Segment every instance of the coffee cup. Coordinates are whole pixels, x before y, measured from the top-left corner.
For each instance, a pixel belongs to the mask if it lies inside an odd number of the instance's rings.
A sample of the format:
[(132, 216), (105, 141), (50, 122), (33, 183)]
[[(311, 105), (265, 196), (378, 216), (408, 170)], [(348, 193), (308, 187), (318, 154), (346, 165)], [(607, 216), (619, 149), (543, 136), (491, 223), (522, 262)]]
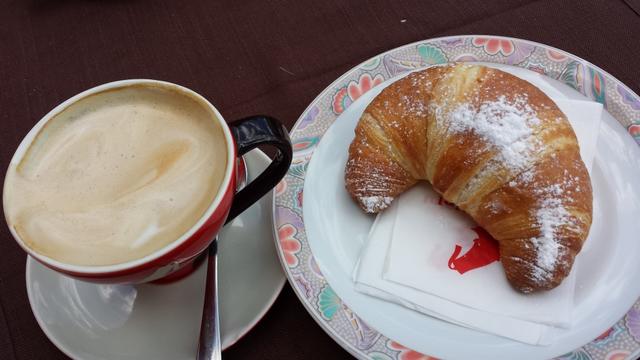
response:
[[(136, 79), (112, 82), (95, 87), (70, 98), (46, 114), (23, 139), (10, 162), (3, 190), (3, 204), (6, 221), (15, 240), (33, 258), (57, 272), (86, 281), (102, 283), (140, 283), (175, 279), (187, 273), (224, 225), (269, 192), (284, 176), (291, 162), (292, 150), (287, 131), (277, 120), (267, 116), (255, 116), (227, 123), (217, 109), (202, 96), (184, 87), (163, 81)], [(239, 191), (235, 188), (244, 168), (238, 165), (242, 155), (261, 145), (275, 146), (276, 155), (265, 171)]]

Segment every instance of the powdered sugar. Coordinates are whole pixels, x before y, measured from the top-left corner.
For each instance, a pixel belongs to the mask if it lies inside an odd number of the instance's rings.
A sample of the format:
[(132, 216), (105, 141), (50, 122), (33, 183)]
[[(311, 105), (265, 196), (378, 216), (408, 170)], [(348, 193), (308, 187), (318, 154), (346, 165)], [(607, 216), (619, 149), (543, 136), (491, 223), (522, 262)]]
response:
[(544, 281), (553, 275), (564, 246), (558, 242), (558, 231), (569, 224), (570, 214), (564, 206), (560, 197), (564, 190), (557, 184), (544, 189), (545, 196), (540, 202), (535, 215), (540, 231), (540, 236), (532, 239), (532, 243), (536, 248), (537, 256), (533, 275), (536, 280)]
[(502, 162), (510, 168), (519, 169), (526, 167), (530, 160), (537, 143), (533, 136), (533, 128), (541, 123), (535, 113), (526, 103), (526, 97), (517, 98), (515, 102), (509, 103), (505, 96), (500, 96), (497, 101), (482, 103), (476, 111), (470, 104), (463, 104), (452, 111), (449, 115), (450, 122), (449, 131), (455, 133), (471, 131), (485, 139), (498, 149)]
[(493, 200), (487, 204), (487, 208), (491, 214), (497, 214), (505, 208), (504, 204), (499, 200), (493, 199), (495, 200)]
[(379, 210), (383, 209), (389, 206), (393, 200), (393, 197), (379, 196), (370, 196), (366, 197), (361, 197), (360, 200), (363, 205), (368, 213), (372, 213)]
[(423, 98), (418, 98), (413, 101), (410, 104), (405, 110), (405, 113), (411, 114), (415, 116), (422, 116), (426, 114), (427, 113), (425, 104), (424, 103), (422, 99)]
[(528, 184), (532, 182), (535, 174), (534, 175), (534, 171), (531, 169), (529, 169), (521, 174), (520, 177), (521, 181), (525, 184)]

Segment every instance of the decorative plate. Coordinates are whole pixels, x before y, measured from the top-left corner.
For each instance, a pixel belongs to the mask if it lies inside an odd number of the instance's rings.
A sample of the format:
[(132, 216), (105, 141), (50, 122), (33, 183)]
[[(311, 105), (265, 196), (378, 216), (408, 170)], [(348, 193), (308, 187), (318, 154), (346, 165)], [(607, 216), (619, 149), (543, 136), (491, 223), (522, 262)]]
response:
[[(377, 56), (350, 70), (327, 88), (310, 104), (291, 131), (294, 153), (293, 163), (286, 177), (276, 188), (274, 206), (274, 222), (278, 252), (286, 274), (300, 300), (313, 317), (332, 338), (356, 357), (371, 359), (434, 359), (434, 357), (416, 352), (381, 334), (369, 326), (349, 308), (329, 285), (314, 259), (306, 234), (302, 206), (303, 189), (308, 164), (321, 138), (341, 113), (363, 94), (384, 81), (416, 68), (453, 61), (482, 62), (505, 64), (532, 70), (568, 85), (588, 98), (602, 103), (609, 114), (615, 118), (640, 146), (640, 98), (622, 83), (601, 69), (578, 57), (552, 47), (524, 40), (491, 36), (456, 36), (427, 40), (403, 46)], [(588, 344), (557, 359), (618, 359), (633, 358), (640, 350), (640, 299), (620, 321)]]

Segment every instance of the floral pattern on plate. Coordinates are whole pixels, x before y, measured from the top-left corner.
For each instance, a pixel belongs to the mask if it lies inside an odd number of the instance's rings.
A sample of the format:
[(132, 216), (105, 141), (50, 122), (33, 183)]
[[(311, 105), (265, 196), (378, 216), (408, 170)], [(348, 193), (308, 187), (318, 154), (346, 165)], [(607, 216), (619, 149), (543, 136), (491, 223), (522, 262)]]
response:
[(629, 335), (636, 341), (640, 344), (640, 307), (630, 309), (626, 317), (626, 325), (628, 329)]
[(624, 332), (624, 328), (621, 323), (617, 323), (602, 334), (592, 341), (592, 345), (599, 347), (603, 347), (616, 340), (619, 335)]
[(335, 114), (341, 114), (351, 103), (359, 98), (363, 94), (372, 88), (380, 84), (384, 81), (384, 77), (380, 74), (373, 75), (369, 73), (362, 73), (358, 79), (350, 81), (347, 85), (338, 90), (333, 96), (332, 101), (332, 109)]
[[(320, 325), (343, 347), (357, 357), (378, 360), (423, 360), (436, 358), (410, 350), (370, 328), (346, 306), (328, 284), (314, 259), (306, 235), (302, 213), (302, 190), (308, 164), (319, 141), (337, 117), (359, 97), (385, 80), (424, 66), (452, 61), (478, 61), (514, 65), (532, 70), (563, 82), (589, 98), (602, 103), (610, 114), (624, 126), (640, 145), (640, 98), (616, 79), (582, 59), (558, 49), (524, 40), (491, 36), (453, 36), (427, 40), (403, 46), (367, 60), (338, 79), (317, 97), (305, 111), (291, 131), (291, 136), (294, 146), (294, 161), (283, 183), (276, 189), (274, 214), (279, 256), (286, 274), (300, 298)], [(640, 300), (625, 317), (592, 342), (557, 359), (577, 360), (621, 360), (640, 351)]]
[(640, 146), (640, 124), (634, 124), (629, 126), (628, 130), (630, 134), (636, 141)]
[(557, 360), (592, 360), (592, 358), (589, 354), (589, 353), (582, 349), (580, 349), (569, 353), (557, 358)]
[(388, 341), (387, 346), (390, 350), (399, 351), (397, 358), (400, 360), (439, 360), (437, 358), (417, 352), (406, 347), (394, 341)]

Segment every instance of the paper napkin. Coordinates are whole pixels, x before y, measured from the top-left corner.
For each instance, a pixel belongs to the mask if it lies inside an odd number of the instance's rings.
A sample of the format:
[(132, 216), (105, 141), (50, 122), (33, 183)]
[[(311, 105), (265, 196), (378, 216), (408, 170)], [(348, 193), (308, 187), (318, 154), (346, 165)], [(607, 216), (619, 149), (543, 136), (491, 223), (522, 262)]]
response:
[[(547, 292), (524, 295), (513, 290), (507, 281), (496, 249), (486, 233), (467, 216), (446, 203), (426, 184), (420, 184), (399, 197), (391, 207), (377, 217), (354, 273), (355, 286), (358, 291), (390, 301), (431, 316), (463, 326), (535, 345), (544, 345), (553, 342), (555, 327), (570, 328), (576, 273), (580, 268), (577, 262), (568, 278), (557, 288)], [(595, 154), (602, 109), (599, 103), (561, 99), (555, 101), (568, 118), (573, 127), (579, 142), (583, 160), (590, 171)]]

